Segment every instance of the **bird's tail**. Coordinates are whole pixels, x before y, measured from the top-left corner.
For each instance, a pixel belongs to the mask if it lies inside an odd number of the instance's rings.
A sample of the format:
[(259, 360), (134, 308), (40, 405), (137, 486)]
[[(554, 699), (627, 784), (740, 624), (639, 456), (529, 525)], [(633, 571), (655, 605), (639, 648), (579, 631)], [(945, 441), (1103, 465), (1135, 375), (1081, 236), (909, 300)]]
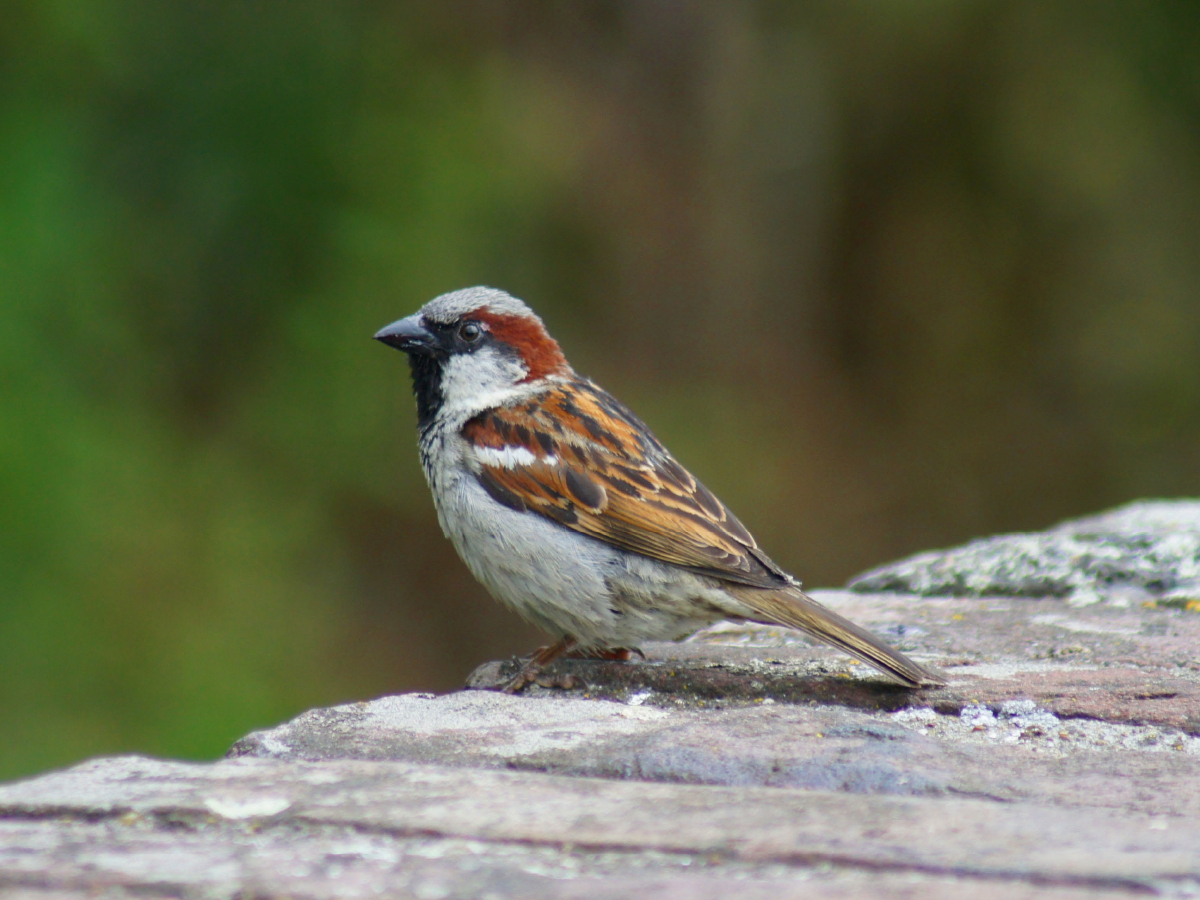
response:
[(764, 624), (777, 624), (797, 629), (836, 647), (861, 660), (909, 687), (938, 686), (947, 683), (944, 677), (919, 665), (885, 644), (869, 632), (814, 600), (798, 588), (779, 590), (747, 588), (734, 588), (737, 597), (755, 612), (746, 619)]

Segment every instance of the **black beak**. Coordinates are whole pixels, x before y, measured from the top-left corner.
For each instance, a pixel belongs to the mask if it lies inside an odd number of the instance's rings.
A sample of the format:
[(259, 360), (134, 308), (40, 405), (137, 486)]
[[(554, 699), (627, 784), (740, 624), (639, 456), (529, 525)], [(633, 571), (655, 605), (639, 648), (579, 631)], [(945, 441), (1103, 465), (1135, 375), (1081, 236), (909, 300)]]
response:
[(375, 334), (374, 338), (390, 346), (409, 354), (432, 356), (439, 350), (437, 336), (423, 325), (420, 314), (415, 314), (386, 326)]

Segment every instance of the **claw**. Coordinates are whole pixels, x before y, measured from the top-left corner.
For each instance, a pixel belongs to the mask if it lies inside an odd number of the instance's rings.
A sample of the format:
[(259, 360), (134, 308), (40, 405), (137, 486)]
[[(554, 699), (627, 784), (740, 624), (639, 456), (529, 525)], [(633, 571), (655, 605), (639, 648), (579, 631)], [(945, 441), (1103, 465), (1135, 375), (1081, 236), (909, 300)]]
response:
[(575, 690), (586, 690), (588, 686), (582, 679), (571, 673), (566, 673), (555, 675), (546, 674), (523, 667), (514, 677), (500, 687), (501, 692), (508, 694), (515, 694), (519, 693), (529, 686), (534, 685), (548, 689)]
[(534, 683), (541, 687), (549, 689), (574, 690), (587, 690), (588, 684), (573, 674), (567, 673), (562, 675), (552, 676), (540, 676), (534, 680)]
[(529, 684), (534, 682), (535, 678), (528, 677), (523, 669), (515, 676), (500, 687), (502, 693), (514, 695), (525, 689)]

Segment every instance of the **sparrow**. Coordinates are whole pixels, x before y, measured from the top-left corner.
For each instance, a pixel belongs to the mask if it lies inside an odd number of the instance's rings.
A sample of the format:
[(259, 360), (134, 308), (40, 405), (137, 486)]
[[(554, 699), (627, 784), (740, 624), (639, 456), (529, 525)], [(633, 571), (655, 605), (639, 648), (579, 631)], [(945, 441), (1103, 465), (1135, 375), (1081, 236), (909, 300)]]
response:
[(886, 645), (879, 638), (810, 598), (795, 579), (771, 560), (731, 511), (679, 463), (636, 415), (592, 381), (576, 373), (537, 315), (525, 303), (496, 288), (474, 287), (438, 296), (414, 314), (382, 328), (374, 338), (408, 354), (417, 409), (420, 458), (442, 529), (474, 576), (499, 601), (560, 640), (536, 652), (502, 689), (514, 693), (537, 679), (543, 667), (566, 652), (626, 660), (645, 641), (678, 641), (717, 621), (751, 622), (792, 627), (862, 660), (907, 687), (945, 684), (944, 679)]

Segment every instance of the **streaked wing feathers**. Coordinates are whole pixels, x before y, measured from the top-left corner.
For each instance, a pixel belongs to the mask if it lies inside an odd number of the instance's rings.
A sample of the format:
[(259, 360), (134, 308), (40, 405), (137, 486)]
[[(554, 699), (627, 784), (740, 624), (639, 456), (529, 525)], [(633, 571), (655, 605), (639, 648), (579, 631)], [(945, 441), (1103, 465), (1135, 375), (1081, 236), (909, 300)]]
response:
[(591, 382), (581, 379), (553, 388), (518, 406), (487, 411), (468, 422), (462, 433), (475, 449), (481, 465), (479, 479), (492, 497), (510, 508), (530, 511), (618, 547), (711, 576), (756, 587), (777, 587), (790, 583), (788, 578), (757, 546), (752, 536), (721, 502), (678, 463), (631, 412)]

